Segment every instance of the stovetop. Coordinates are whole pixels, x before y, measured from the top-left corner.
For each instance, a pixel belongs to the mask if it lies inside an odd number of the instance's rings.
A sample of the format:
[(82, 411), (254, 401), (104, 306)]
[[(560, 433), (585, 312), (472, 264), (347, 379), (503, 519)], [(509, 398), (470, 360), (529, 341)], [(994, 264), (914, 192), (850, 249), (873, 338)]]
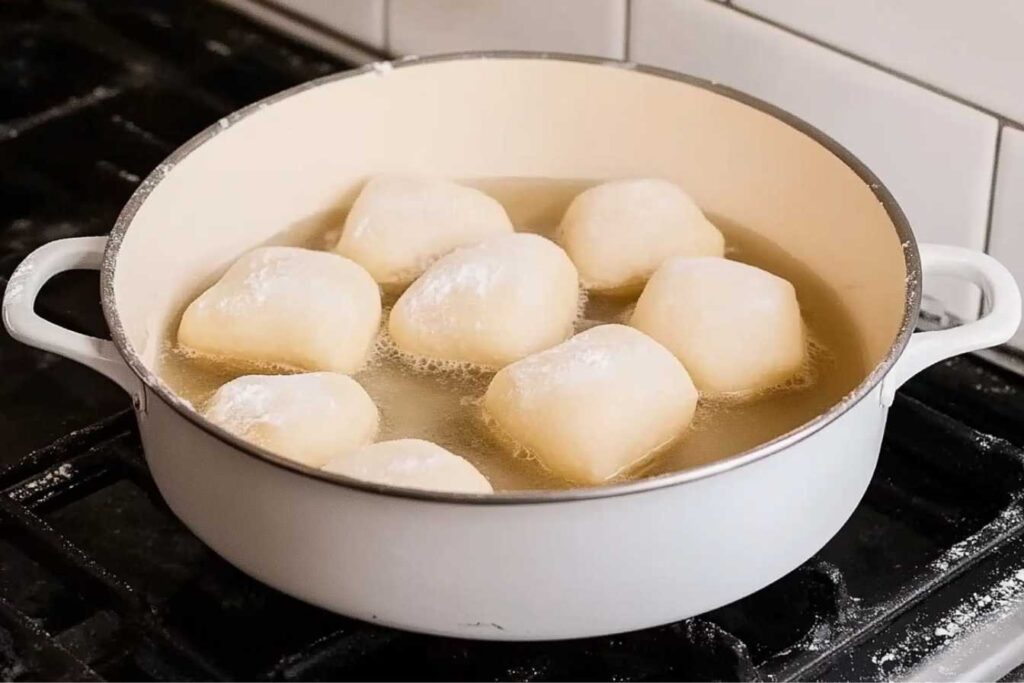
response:
[[(961, 676), (1024, 632), (1024, 381), (975, 357), (957, 358), (924, 372), (900, 392), (891, 413), (877, 473), (861, 505), (832, 542), (796, 572), (744, 600), (684, 622), (619, 636), (553, 643), (484, 643), (408, 634), (354, 621), (298, 602), (250, 579), (214, 555), (170, 514), (148, 476), (127, 398), (108, 380), (69, 361), (27, 348), (0, 334), (0, 677), (6, 679), (603, 679), (881, 679), (904, 675)], [(28, 251), (52, 239), (105, 233), (140, 179), (185, 139), (232, 110), (290, 85), (351, 66), (304, 47), (219, 5), (175, 0), (8, 0), (0, 5), (0, 278), (6, 279)], [(105, 335), (95, 273), (68, 273), (46, 286), (37, 310), (60, 324), (98, 336)]]

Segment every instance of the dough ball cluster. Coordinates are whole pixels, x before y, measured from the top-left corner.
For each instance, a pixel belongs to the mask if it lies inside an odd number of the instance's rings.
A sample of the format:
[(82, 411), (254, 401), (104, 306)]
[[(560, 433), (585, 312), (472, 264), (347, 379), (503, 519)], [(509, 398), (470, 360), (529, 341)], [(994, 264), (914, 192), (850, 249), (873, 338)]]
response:
[(322, 467), (335, 453), (369, 445), (377, 434), (379, 418), (377, 407), (362, 386), (348, 376), (336, 373), (319, 372), (290, 375), (254, 375), (242, 376), (221, 386), (207, 402), (204, 413), (209, 420), (237, 436), (294, 461), (313, 467)]
[[(316, 371), (293, 375), (248, 375), (222, 385), (203, 408), (207, 419), (240, 437), (304, 465), (378, 484), (437, 491), (491, 493), (489, 481), (467, 460), (431, 442), (410, 438), (376, 442), (379, 409), (353, 375), (364, 365), (378, 335), (381, 313), (380, 286), (403, 292), (390, 313), (387, 328), (396, 348), (416, 358), (474, 364), (497, 370), (482, 399), (483, 412), (493, 426), (553, 473), (578, 484), (594, 485), (623, 475), (684, 434), (695, 414), (700, 394), (749, 393), (782, 383), (799, 371), (805, 356), (805, 332), (795, 291), (789, 282), (763, 270), (723, 258), (724, 238), (689, 196), (669, 181), (653, 179), (618, 180), (595, 186), (575, 197), (560, 223), (555, 241), (537, 235), (515, 233), (503, 206), (484, 193), (449, 181), (386, 175), (369, 180), (350, 211), (333, 254), (288, 247), (261, 247), (244, 255), (186, 309), (177, 334), (180, 346), (216, 357)], [(602, 324), (573, 336), (581, 285), (594, 294), (639, 296), (628, 325)]]
[(577, 270), (563, 250), (549, 240), (533, 234), (512, 234), (489, 239), (479, 244), (455, 250), (432, 265), (398, 300), (390, 314), (389, 331), (398, 349), (414, 355), (497, 368), (563, 341), (572, 333), (579, 299)]
[(683, 365), (668, 351), (645, 334), (624, 325), (609, 324), (594, 327), (553, 348), (517, 361), (498, 372), (485, 393), (484, 408), (499, 427), (551, 470), (569, 480), (585, 484), (600, 483), (634, 465), (681, 434), (694, 415), (698, 394)]
[(331, 460), (322, 468), (327, 471), (370, 482), (407, 488), (466, 493), (491, 493), (493, 489), (487, 479), (468, 461), (431, 442), (418, 439), (402, 439), (380, 442), (360, 449), (344, 452)]
[(804, 327), (794, 287), (788, 281), (753, 266), (720, 258), (674, 258), (664, 263), (649, 281), (637, 303), (629, 323), (664, 345), (684, 364), (702, 393), (750, 393), (782, 383), (799, 372), (805, 357)]
[(407, 176), (378, 176), (369, 181), (358, 196), (346, 219), (335, 251), (363, 266), (377, 282), (389, 289), (400, 290), (417, 278), (432, 263), (455, 248), (474, 243), (491, 236), (513, 232), (513, 226), (502, 204), (480, 191), (445, 180)]
[(559, 240), (575, 264), (586, 287), (591, 290), (616, 294), (635, 294), (666, 258), (674, 257), (723, 256), (725, 243), (722, 234), (704, 215), (694, 201), (676, 185), (661, 179), (627, 179), (603, 183), (581, 193), (570, 204), (558, 229)]
[(381, 305), (379, 288), (365, 270), (354, 262), (335, 254), (291, 247), (265, 247), (252, 250), (236, 261), (220, 279), (187, 307), (178, 328), (178, 343), (187, 349), (207, 355), (255, 364), (350, 373), (357, 371), (364, 363), (372, 347), (380, 325)]

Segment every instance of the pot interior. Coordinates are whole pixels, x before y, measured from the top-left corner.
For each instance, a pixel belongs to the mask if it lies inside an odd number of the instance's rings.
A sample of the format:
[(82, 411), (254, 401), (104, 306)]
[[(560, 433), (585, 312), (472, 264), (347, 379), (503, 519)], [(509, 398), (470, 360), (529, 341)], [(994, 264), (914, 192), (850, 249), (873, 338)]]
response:
[[(909, 297), (904, 238), (870, 184), (826, 146), (782, 119), (719, 92), (660, 74), (592, 62), (520, 56), (421, 61), (330, 80), (256, 108), (232, 124), (214, 127), (147, 182), (125, 214), (122, 239), (113, 264), (111, 323), (145, 368), (153, 373), (183, 306), (245, 250), (264, 244), (309, 244), (337, 225), (367, 176), (385, 172), (421, 173), (464, 179), (494, 178), (601, 179), (632, 176), (663, 177), (680, 184), (716, 222), (742, 229), (749, 238), (773, 245), (823, 285), (848, 324), (844, 334), (861, 360), (857, 384), (884, 360), (900, 334)], [(515, 193), (515, 186), (480, 182), (485, 189)], [(561, 211), (557, 205), (538, 208), (548, 213)]]

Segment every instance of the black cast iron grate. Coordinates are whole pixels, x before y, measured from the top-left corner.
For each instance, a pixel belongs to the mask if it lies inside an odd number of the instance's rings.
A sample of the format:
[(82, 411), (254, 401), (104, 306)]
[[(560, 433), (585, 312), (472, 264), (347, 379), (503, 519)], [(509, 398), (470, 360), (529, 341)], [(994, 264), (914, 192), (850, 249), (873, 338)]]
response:
[[(175, 519), (153, 488), (125, 399), (109, 382), (70, 362), (27, 349), (0, 334), (0, 579), (0, 679), (448, 679), (453, 680), (886, 678), (946, 642), (932, 633), (958, 599), (987, 591), (1010, 569), (1024, 565), (1024, 381), (971, 358), (957, 359), (932, 369), (905, 387), (893, 409), (877, 474), (864, 501), (838, 536), (809, 563), (753, 596), (692, 620), (620, 636), (554, 643), (483, 643), (408, 634), (346, 619), (293, 600), (248, 578), (216, 557)], [(126, 3), (111, 0), (9, 1), (0, 6), (0, 277), (6, 278), (27, 251), (54, 238), (105, 233), (139, 179), (176, 146), (209, 123), (256, 98), (347, 65), (297, 45), (217, 5), (160, 0)], [(103, 335), (94, 274), (66, 274), (46, 288), (38, 306), (43, 315), (75, 329)]]

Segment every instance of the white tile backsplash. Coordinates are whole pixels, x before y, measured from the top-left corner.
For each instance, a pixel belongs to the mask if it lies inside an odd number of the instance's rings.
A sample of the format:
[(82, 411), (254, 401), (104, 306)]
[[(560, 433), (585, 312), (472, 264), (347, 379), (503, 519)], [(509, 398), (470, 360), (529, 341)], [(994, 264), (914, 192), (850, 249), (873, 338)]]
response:
[[(664, 66), (727, 84), (776, 104), (819, 127), (849, 149), (875, 171), (901, 204), (920, 240), (955, 244), (980, 249), (984, 248), (997, 121), (987, 115), (782, 31), (716, 3), (690, 0), (632, 0), (630, 59)], [(978, 292), (973, 286), (930, 280), (925, 291), (944, 300), (952, 312), (969, 319), (977, 314)]]
[(385, 41), (385, 0), (271, 0), (279, 5), (323, 24), (372, 47), (383, 50)]
[[(1024, 284), (1024, 129), (1003, 128), (993, 207), (992, 230), (989, 251), (1013, 272), (1019, 284)], [(1024, 350), (1024, 327), (1017, 332), (1012, 344)]]
[(514, 49), (571, 52), (617, 58), (624, 57), (627, 0), (389, 0), (389, 47), (394, 54), (422, 54), (482, 49)]
[(1019, 0), (986, 0), (982, 2), (967, 2), (963, 0), (733, 0), (733, 4), (853, 53), (907, 74), (1024, 123), (1024, 3)]

